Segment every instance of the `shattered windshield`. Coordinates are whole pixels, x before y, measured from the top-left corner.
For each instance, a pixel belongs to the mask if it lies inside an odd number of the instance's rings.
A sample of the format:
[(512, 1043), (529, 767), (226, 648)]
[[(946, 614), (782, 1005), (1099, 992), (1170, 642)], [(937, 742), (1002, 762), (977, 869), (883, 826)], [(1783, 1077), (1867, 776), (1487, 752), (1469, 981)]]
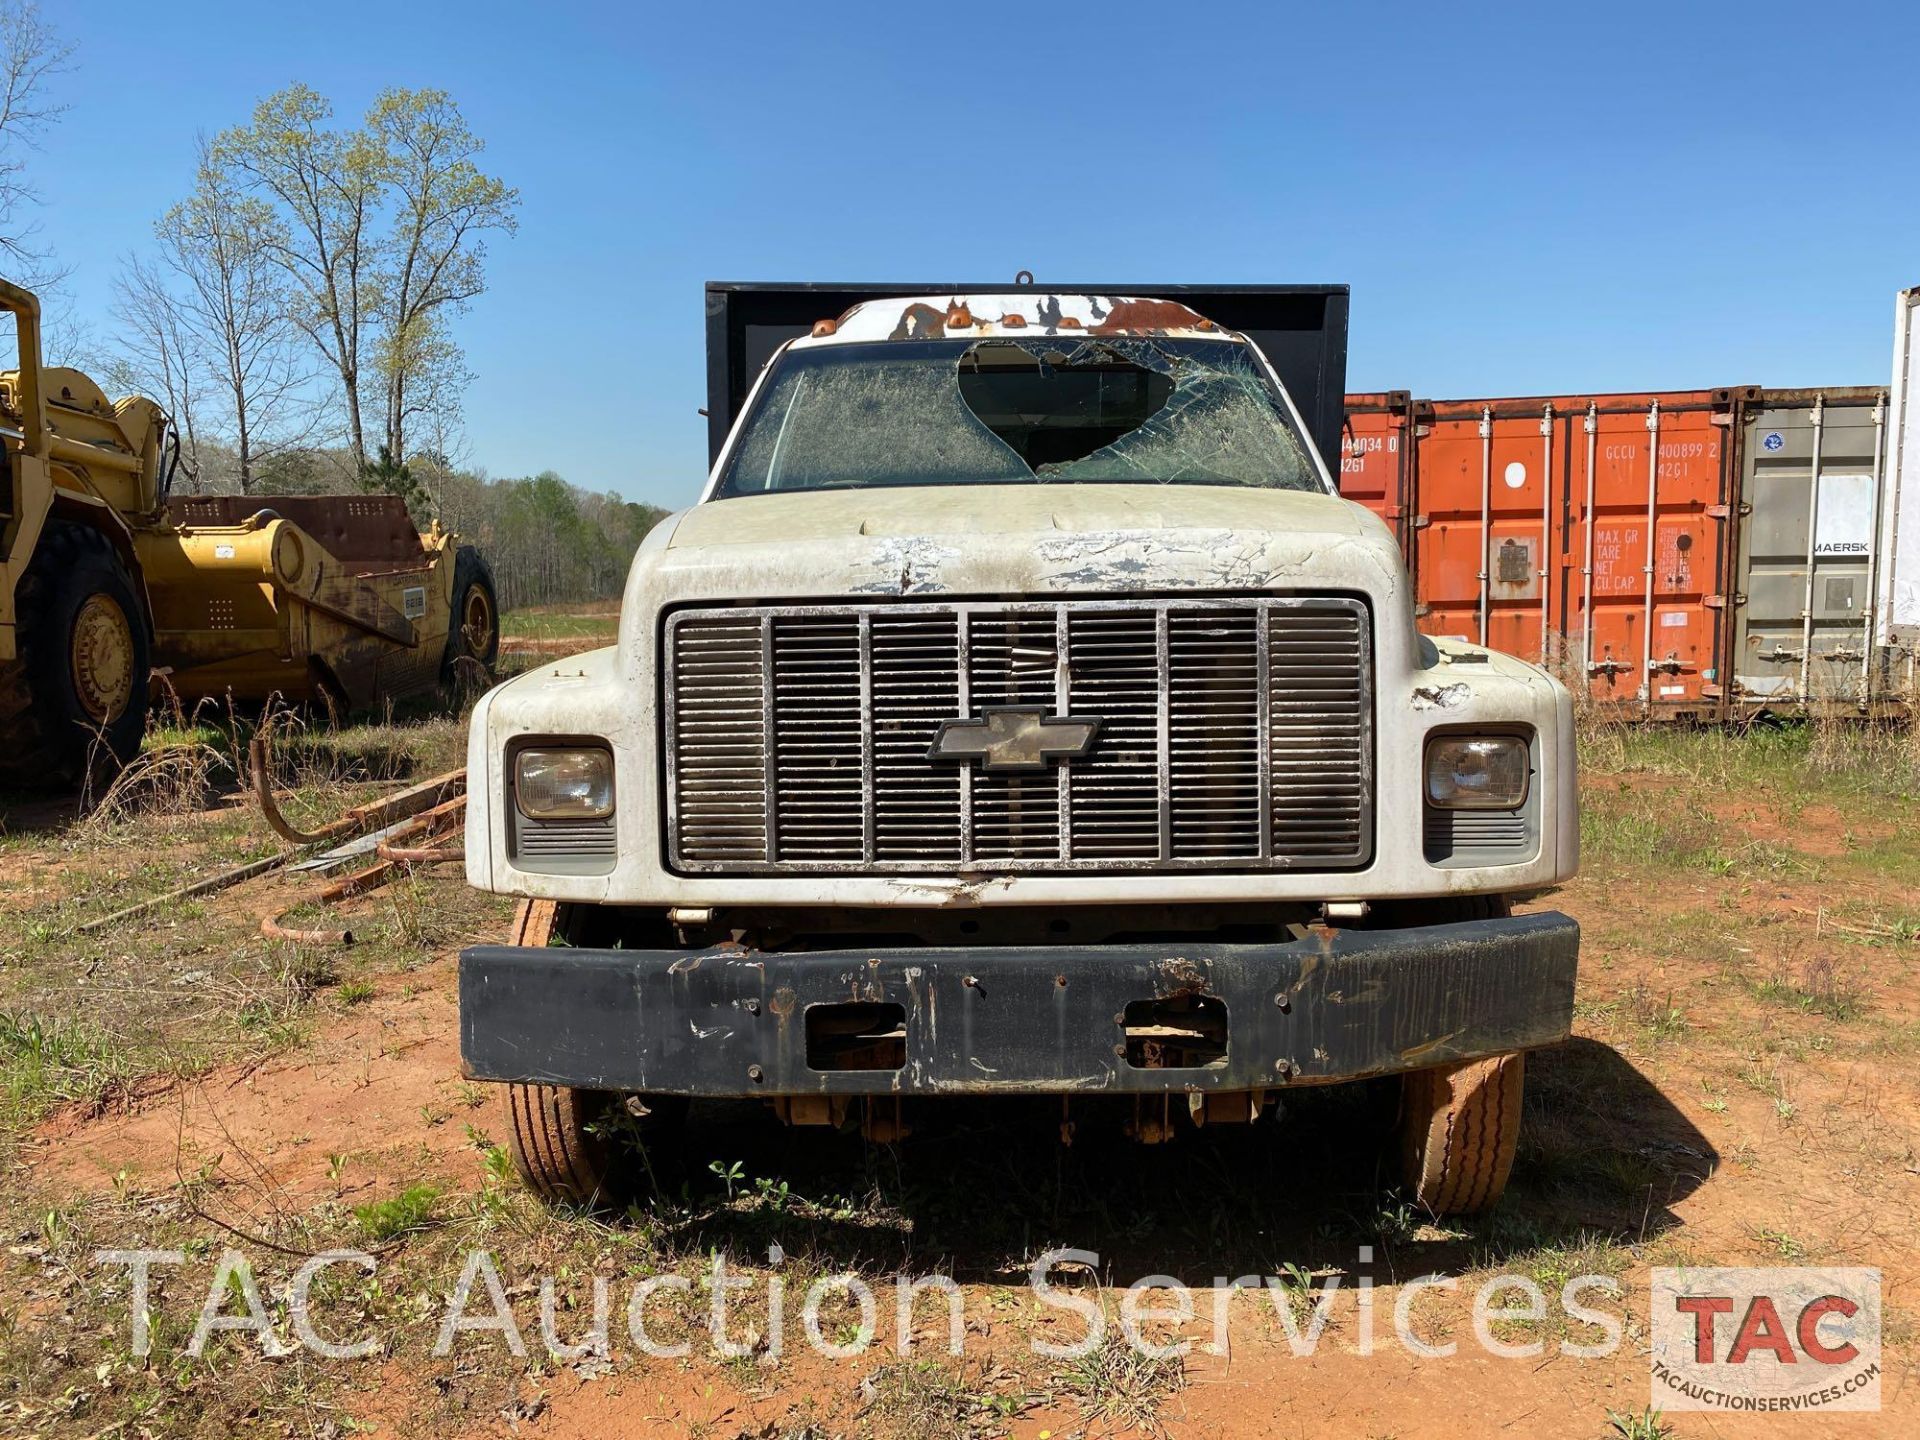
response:
[(1321, 492), (1325, 488), (1283, 403), (1247, 343), (1232, 340), (1048, 336), (1044, 337), (886, 342), (793, 349), (779, 360), (741, 432), (716, 494), (725, 497), (782, 491), (870, 486), (1041, 483), (1225, 484)]

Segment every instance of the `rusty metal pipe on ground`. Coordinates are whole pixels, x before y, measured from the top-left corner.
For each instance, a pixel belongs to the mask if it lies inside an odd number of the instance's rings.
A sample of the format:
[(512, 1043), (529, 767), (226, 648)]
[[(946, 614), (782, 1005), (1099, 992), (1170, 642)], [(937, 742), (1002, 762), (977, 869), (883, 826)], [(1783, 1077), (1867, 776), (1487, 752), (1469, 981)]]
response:
[(263, 915), (260, 922), (260, 932), (266, 938), (299, 945), (329, 945), (350, 946), (354, 940), (353, 932), (348, 929), (333, 930), (313, 928), (291, 927), (283, 924), (281, 918), (288, 910), (283, 910)]

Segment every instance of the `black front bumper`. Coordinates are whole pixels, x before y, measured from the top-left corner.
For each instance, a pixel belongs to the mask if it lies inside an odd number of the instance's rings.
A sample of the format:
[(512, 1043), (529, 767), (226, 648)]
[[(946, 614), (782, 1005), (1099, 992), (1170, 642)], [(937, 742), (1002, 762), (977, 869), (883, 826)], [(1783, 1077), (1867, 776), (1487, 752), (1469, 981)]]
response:
[[(477, 1078), (616, 1090), (695, 1095), (1061, 1093), (1252, 1089), (1390, 1073), (1557, 1042), (1570, 1032), (1579, 932), (1575, 920), (1551, 913), (1413, 929), (1324, 931), (1299, 942), (1270, 944), (911, 948), (771, 953), (727, 947), (698, 952), (480, 946), (460, 958), (461, 1049), (466, 1072)], [(1137, 1068), (1128, 1060), (1122, 1018), (1131, 1003), (1206, 996), (1226, 1009), (1225, 1057), (1203, 1068)], [(814, 1069), (808, 1065), (808, 1010), (852, 1001), (900, 1006), (902, 1064), (896, 1069)]]

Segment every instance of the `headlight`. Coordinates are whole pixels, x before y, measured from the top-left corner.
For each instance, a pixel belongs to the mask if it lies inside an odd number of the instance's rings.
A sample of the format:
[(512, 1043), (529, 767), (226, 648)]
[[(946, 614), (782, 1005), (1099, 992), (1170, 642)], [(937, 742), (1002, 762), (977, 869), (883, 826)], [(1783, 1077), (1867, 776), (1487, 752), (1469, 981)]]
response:
[(515, 797), (520, 813), (532, 820), (602, 819), (612, 814), (614, 807), (613, 758), (607, 750), (578, 748), (574, 749), (527, 749), (518, 753), (515, 770)]
[(1479, 737), (1451, 736), (1431, 739), (1426, 752), (1426, 782), (1428, 802), (1442, 809), (1519, 809), (1527, 798), (1530, 771), (1529, 746), (1524, 738), (1508, 736)]

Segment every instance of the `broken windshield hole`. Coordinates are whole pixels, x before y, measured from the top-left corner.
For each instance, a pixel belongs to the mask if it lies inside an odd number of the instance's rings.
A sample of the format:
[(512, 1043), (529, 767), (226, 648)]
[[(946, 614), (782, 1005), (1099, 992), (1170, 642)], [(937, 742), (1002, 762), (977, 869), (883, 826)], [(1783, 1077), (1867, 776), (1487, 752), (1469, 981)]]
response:
[(1165, 406), (1174, 389), (1173, 376), (1138, 364), (1106, 345), (1081, 344), (1071, 353), (1007, 343), (980, 342), (960, 356), (958, 383), (960, 394), (973, 415), (1035, 471), (1086, 459), (1144, 425)]

